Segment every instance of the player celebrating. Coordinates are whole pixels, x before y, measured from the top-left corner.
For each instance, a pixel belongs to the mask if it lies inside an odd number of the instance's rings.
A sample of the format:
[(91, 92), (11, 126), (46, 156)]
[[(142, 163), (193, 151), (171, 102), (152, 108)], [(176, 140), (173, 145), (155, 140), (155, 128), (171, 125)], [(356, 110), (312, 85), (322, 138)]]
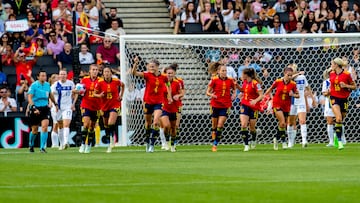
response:
[(260, 107), (260, 102), (263, 97), (263, 91), (261, 86), (262, 82), (257, 76), (254, 69), (250, 68), (244, 68), (242, 75), (242, 86), (241, 91), (242, 91), (240, 111), (241, 130), (241, 134), (245, 144), (244, 151), (249, 151), (249, 133), (248, 126), (249, 126), (251, 137), (251, 148), (255, 149), (256, 139), (256, 124)]
[(309, 92), (313, 98), (312, 101), (316, 103), (316, 101), (312, 93), (311, 89), (305, 76), (297, 71), (297, 64), (291, 64), (287, 67), (292, 68), (293, 72), (293, 79), (296, 83), (296, 86), (299, 93), (299, 98), (292, 98), (290, 111), (289, 113), (287, 130), (288, 134), (288, 147), (291, 148), (295, 145), (296, 129), (296, 119), (298, 115), (302, 140), (302, 147), (307, 147), (308, 144), (307, 139), (306, 112), (307, 114), (307, 101), (305, 95), (305, 91)]
[[(138, 64), (139, 62), (139, 58), (135, 56), (132, 72), (133, 75), (145, 78), (146, 86), (143, 100), (144, 102), (144, 107), (145, 129), (145, 134), (146, 152), (154, 152), (154, 145), (156, 140), (159, 135), (160, 119), (162, 112), (162, 107), (164, 91), (166, 88), (167, 94), (167, 99), (169, 103), (173, 102), (171, 94), (170, 84), (166, 75), (160, 73), (159, 68), (160, 63), (157, 59), (153, 59), (148, 62), (146, 67), (148, 71), (141, 72), (137, 71)], [(152, 115), (154, 115), (153, 122), (152, 121)], [(153, 126), (151, 127), (151, 122)]]
[[(81, 153), (90, 153), (92, 143), (95, 137), (95, 126), (98, 119), (98, 111), (100, 110), (99, 106), (100, 102), (100, 99), (94, 96), (95, 88), (99, 80), (98, 75), (99, 70), (97, 64), (91, 64), (89, 67), (89, 76), (85, 76), (81, 81), (85, 89), (85, 93), (83, 97), (81, 102), (82, 116), (83, 125), (82, 136), (82, 142), (79, 151)], [(86, 140), (88, 141), (86, 146)]]
[(99, 79), (98, 83), (95, 88), (94, 96), (100, 98), (101, 98), (101, 110), (103, 113), (103, 119), (107, 141), (110, 142), (106, 152), (110, 154), (114, 145), (114, 136), (116, 129), (116, 124), (117, 118), (120, 113), (121, 109), (121, 102), (124, 92), (124, 83), (118, 79), (113, 77), (112, 73), (111, 68), (106, 66), (103, 70), (103, 79)]
[(38, 80), (31, 85), (28, 92), (28, 98), (30, 114), (29, 118), (31, 129), (29, 140), (30, 153), (34, 152), (34, 143), (36, 136), (38, 133), (38, 126), (41, 125), (40, 142), (40, 152), (46, 153), (46, 149), (48, 134), (48, 129), (50, 112), (48, 107), (49, 103), (49, 98), (57, 108), (58, 105), (54, 98), (53, 93), (52, 95), (50, 85), (47, 81), (47, 75), (45, 71), (40, 71), (37, 75)]
[(56, 102), (57, 100), (59, 110), (56, 115), (56, 119), (58, 124), (58, 132), (60, 144), (59, 150), (67, 149), (69, 146), (68, 142), (70, 133), (70, 125), (72, 118), (72, 113), (75, 109), (75, 105), (78, 95), (73, 92), (74, 88), (74, 84), (72, 80), (67, 80), (67, 70), (63, 69), (59, 71), (59, 81), (55, 82), (51, 87), (51, 91), (54, 95)]
[(234, 79), (227, 77), (227, 70), (225, 65), (215, 62), (214, 67), (217, 71), (219, 75), (212, 77), (212, 78), (208, 86), (206, 93), (211, 99), (210, 103), (212, 115), (212, 129), (216, 129), (215, 132), (215, 137), (213, 140), (212, 152), (217, 152), (217, 146), (221, 139), (221, 135), (224, 127), (224, 124), (230, 111), (232, 104), (232, 100), (234, 100), (236, 96), (236, 92), (235, 89), (236, 85)]
[(282, 148), (285, 149), (287, 148), (286, 139), (286, 135), (285, 131), (286, 127), (286, 119), (287, 119), (291, 104), (291, 97), (300, 98), (296, 86), (296, 82), (292, 81), (292, 77), (294, 73), (292, 69), (287, 67), (284, 71), (284, 77), (275, 80), (271, 87), (265, 92), (265, 95), (271, 93), (273, 89), (277, 89), (273, 97), (273, 110), (277, 119), (279, 123), (278, 128), (278, 132), (273, 140), (274, 142), (274, 150), (278, 150), (278, 142), (281, 138), (282, 144)]
[[(167, 100), (165, 97), (163, 101), (162, 114), (160, 119), (163, 129), (164, 127), (164, 130), (166, 141), (169, 141), (169, 137), (171, 136), (171, 152), (175, 152), (176, 150), (177, 135), (176, 131), (177, 115), (180, 104), (180, 98), (183, 97), (182, 87), (182, 83), (178, 80), (175, 77), (176, 70), (176, 66), (170, 66), (166, 68), (165, 67), (164, 72), (167, 76), (170, 83), (171, 91), (171, 92), (173, 96), (173, 102), (171, 103), (167, 102)], [(166, 97), (167, 95), (167, 91), (164, 95)]]
[(356, 90), (356, 85), (352, 78), (350, 73), (343, 68), (348, 65), (340, 58), (335, 58), (331, 66), (332, 71), (331, 71), (329, 76), (330, 80), (330, 99), (333, 111), (335, 115), (335, 130), (338, 141), (338, 149), (341, 150), (344, 148), (342, 141), (342, 130), (343, 132), (342, 126), (343, 126), (342, 122), (346, 115), (348, 108), (348, 98), (352, 90)]

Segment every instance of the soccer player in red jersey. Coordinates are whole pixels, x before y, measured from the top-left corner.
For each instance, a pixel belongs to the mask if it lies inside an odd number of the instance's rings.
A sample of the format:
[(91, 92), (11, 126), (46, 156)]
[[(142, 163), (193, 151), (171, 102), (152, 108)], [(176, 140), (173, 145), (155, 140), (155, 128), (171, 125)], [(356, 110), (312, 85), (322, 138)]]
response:
[(103, 72), (103, 79), (99, 79), (98, 83), (95, 88), (95, 92), (94, 96), (100, 98), (101, 98), (101, 110), (103, 113), (103, 121), (105, 129), (106, 138), (109, 143), (109, 145), (107, 149), (107, 153), (111, 153), (112, 148), (114, 145), (114, 136), (116, 129), (116, 124), (117, 118), (120, 113), (121, 109), (121, 102), (124, 92), (124, 83), (118, 79), (113, 77), (112, 72), (110, 67), (104, 67)]
[(335, 115), (335, 129), (336, 135), (338, 139), (338, 149), (340, 150), (344, 148), (341, 136), (342, 136), (343, 126), (342, 122), (346, 115), (348, 108), (348, 98), (352, 90), (356, 90), (356, 85), (351, 76), (350, 72), (344, 70), (344, 67), (348, 65), (340, 58), (335, 58), (331, 64), (331, 71), (329, 76), (330, 80), (330, 101), (333, 111)]
[(242, 89), (240, 108), (241, 133), (245, 145), (244, 151), (249, 151), (250, 147), (249, 146), (249, 131), (250, 129), (251, 139), (251, 148), (254, 149), (256, 145), (255, 146), (256, 138), (256, 124), (260, 107), (260, 102), (263, 97), (263, 90), (261, 86), (262, 82), (257, 76), (253, 68), (244, 68), (242, 75), (242, 86), (241, 91)]
[(183, 97), (182, 84), (175, 76), (176, 70), (176, 66), (170, 66), (166, 68), (165, 67), (164, 72), (167, 76), (170, 83), (171, 91), (171, 92), (173, 96), (173, 102), (171, 103), (167, 102), (166, 98), (167, 94), (168, 93), (164, 94), (164, 100), (162, 110), (162, 114), (160, 119), (161, 125), (164, 129), (166, 141), (169, 141), (169, 137), (171, 136), (171, 152), (175, 152), (176, 150), (176, 144), (178, 137), (177, 139), (176, 127), (177, 119), (180, 103), (180, 98)]
[[(99, 70), (97, 64), (93, 64), (89, 66), (89, 76), (85, 76), (81, 81), (85, 89), (85, 93), (81, 101), (81, 108), (83, 125), (82, 136), (82, 142), (79, 151), (81, 153), (90, 153), (91, 147), (92, 142), (95, 137), (95, 125), (98, 118), (98, 112), (100, 109), (99, 105), (100, 99), (94, 96), (94, 91), (99, 79), (98, 74)], [(86, 139), (88, 139), (87, 145), (85, 145)]]
[(296, 83), (292, 80), (293, 70), (294, 69), (286, 67), (284, 71), (284, 77), (275, 80), (271, 87), (265, 92), (265, 95), (270, 94), (274, 88), (276, 91), (273, 97), (273, 110), (277, 119), (279, 123), (278, 132), (275, 138), (273, 139), (274, 143), (274, 150), (278, 150), (278, 142), (281, 137), (282, 144), (282, 148), (285, 149), (287, 148), (286, 137), (286, 132), (285, 134), (286, 126), (286, 122), (288, 115), (290, 111), (291, 103), (291, 97), (299, 98), (298, 91), (296, 87)]
[[(160, 121), (160, 117), (162, 113), (162, 105), (164, 98), (164, 91), (166, 88), (167, 94), (167, 102), (171, 103), (173, 102), (171, 94), (170, 84), (166, 75), (161, 73), (159, 70), (160, 62), (156, 59), (152, 59), (146, 64), (147, 71), (141, 72), (137, 71), (138, 64), (139, 62), (139, 58), (135, 56), (132, 72), (133, 75), (141, 77), (145, 79), (146, 84), (144, 96), (143, 100), (144, 102), (145, 133), (146, 152), (154, 152), (154, 146), (155, 142), (159, 135)], [(152, 118), (153, 114), (154, 116), (153, 121)]]
[(213, 67), (218, 71), (218, 75), (213, 77), (212, 78), (208, 86), (206, 93), (207, 96), (212, 97), (210, 102), (212, 117), (212, 129), (216, 129), (215, 132), (215, 137), (213, 140), (212, 152), (217, 152), (217, 146), (221, 139), (221, 135), (224, 127), (224, 124), (227, 118), (231, 108), (232, 104), (232, 100), (234, 100), (236, 96), (235, 87), (236, 89), (236, 83), (234, 79), (227, 77), (227, 70), (225, 65), (216, 62)]

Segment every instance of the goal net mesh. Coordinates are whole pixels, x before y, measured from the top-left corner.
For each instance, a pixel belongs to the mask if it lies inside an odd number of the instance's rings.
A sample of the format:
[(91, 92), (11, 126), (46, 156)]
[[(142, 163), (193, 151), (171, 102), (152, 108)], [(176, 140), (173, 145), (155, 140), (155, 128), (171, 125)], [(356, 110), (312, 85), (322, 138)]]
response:
[[(172, 35), (166, 36), (123, 36), (121, 42), (121, 61), (122, 75), (122, 80), (126, 83), (126, 88), (122, 116), (126, 116), (126, 123), (122, 123), (127, 130), (129, 138), (128, 144), (135, 145), (144, 145), (144, 124), (142, 102), (142, 93), (145, 83), (142, 78), (131, 76), (130, 71), (133, 57), (137, 54), (141, 59), (138, 70), (142, 71), (146, 69), (145, 64), (148, 59), (155, 58), (159, 60), (161, 69), (173, 63), (180, 65), (176, 75), (184, 79), (186, 92), (183, 102), (182, 118), (180, 128), (180, 137), (179, 144), (208, 144), (211, 139), (211, 122), (209, 106), (209, 99), (205, 94), (210, 77), (207, 70), (209, 62), (216, 61), (225, 56), (229, 58), (228, 65), (233, 67), (237, 74), (239, 66), (243, 65), (246, 57), (251, 57), (253, 63), (268, 71), (268, 77), (261, 72), (257, 72), (263, 82), (263, 90), (268, 89), (276, 78), (282, 77), (284, 67), (292, 63), (297, 63), (299, 71), (304, 71), (308, 81), (313, 91), (321, 101), (321, 93), (323, 78), (323, 71), (330, 67), (331, 60), (335, 57), (347, 57), (349, 64), (355, 71), (359, 71), (359, 62), (356, 58), (356, 51), (360, 46), (360, 35), (356, 34), (349, 35), (345, 34), (339, 35), (311, 35), (304, 34), (283, 36), (249, 35), (244, 36), (236, 35), (190, 35), (176, 36)], [(324, 143), (328, 141), (326, 120), (323, 115), (323, 106), (319, 105), (312, 108), (307, 115), (308, 141), (312, 143)], [(240, 134), (239, 101), (238, 99), (233, 102), (231, 112), (226, 122), (221, 143), (228, 144), (236, 144), (243, 143)], [(345, 132), (348, 142), (359, 142), (359, 110), (356, 106), (359, 94), (354, 90), (350, 98), (349, 110), (345, 122)], [(258, 138), (258, 143), (271, 143), (272, 139), (277, 132), (277, 121), (273, 114), (260, 113), (257, 124)], [(300, 131), (298, 125), (297, 144), (301, 140)]]

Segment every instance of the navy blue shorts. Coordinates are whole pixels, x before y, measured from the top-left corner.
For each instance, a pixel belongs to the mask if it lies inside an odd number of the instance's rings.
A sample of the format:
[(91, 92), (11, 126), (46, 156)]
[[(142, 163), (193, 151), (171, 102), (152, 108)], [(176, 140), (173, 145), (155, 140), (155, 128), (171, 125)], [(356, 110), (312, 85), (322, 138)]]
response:
[(155, 110), (161, 110), (162, 108), (162, 104), (149, 104), (145, 103), (144, 106), (144, 114), (153, 114)]
[(176, 113), (171, 113), (164, 110), (163, 109), (161, 117), (164, 116), (168, 116), (170, 121), (176, 121), (177, 119), (177, 113), (175, 112)]
[(258, 112), (259, 112), (258, 110), (254, 110), (248, 106), (244, 105), (240, 105), (240, 114), (249, 116), (249, 119), (258, 119)]
[(217, 118), (221, 116), (223, 116), (228, 117), (228, 116), (230, 112), (230, 108), (221, 108), (211, 107), (211, 114), (212, 118)]
[(111, 109), (107, 111), (103, 112), (103, 118), (109, 118), (110, 112), (116, 112), (119, 116), (121, 113), (121, 108), (114, 108), (112, 109)]
[(347, 113), (348, 109), (348, 99), (333, 97), (334, 96), (330, 96), (330, 99), (331, 105), (339, 105), (340, 109), (342, 113)]
[(96, 122), (99, 117), (99, 115), (98, 111), (94, 111), (84, 108), (81, 109), (82, 113), (82, 117), (90, 117), (90, 120), (94, 122)]

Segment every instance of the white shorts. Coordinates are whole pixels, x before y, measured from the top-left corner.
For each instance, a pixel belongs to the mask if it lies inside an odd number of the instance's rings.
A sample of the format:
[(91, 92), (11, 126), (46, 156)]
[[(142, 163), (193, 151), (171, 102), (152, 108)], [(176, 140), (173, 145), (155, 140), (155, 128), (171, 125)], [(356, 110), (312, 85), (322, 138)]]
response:
[(334, 113), (333, 112), (332, 108), (329, 107), (329, 105), (325, 105), (324, 112), (324, 116), (327, 117), (335, 117)]
[(58, 122), (56, 108), (54, 107), (53, 106), (50, 110), (52, 120), (53, 124), (56, 124)]
[(306, 105), (291, 105), (291, 106), (290, 110), (289, 115), (293, 115), (292, 116), (299, 114), (297, 113), (306, 113)]
[(67, 119), (67, 120), (71, 120), (72, 118), (72, 110), (70, 109), (66, 109), (64, 110), (59, 110), (57, 113), (56, 117), (57, 121)]

